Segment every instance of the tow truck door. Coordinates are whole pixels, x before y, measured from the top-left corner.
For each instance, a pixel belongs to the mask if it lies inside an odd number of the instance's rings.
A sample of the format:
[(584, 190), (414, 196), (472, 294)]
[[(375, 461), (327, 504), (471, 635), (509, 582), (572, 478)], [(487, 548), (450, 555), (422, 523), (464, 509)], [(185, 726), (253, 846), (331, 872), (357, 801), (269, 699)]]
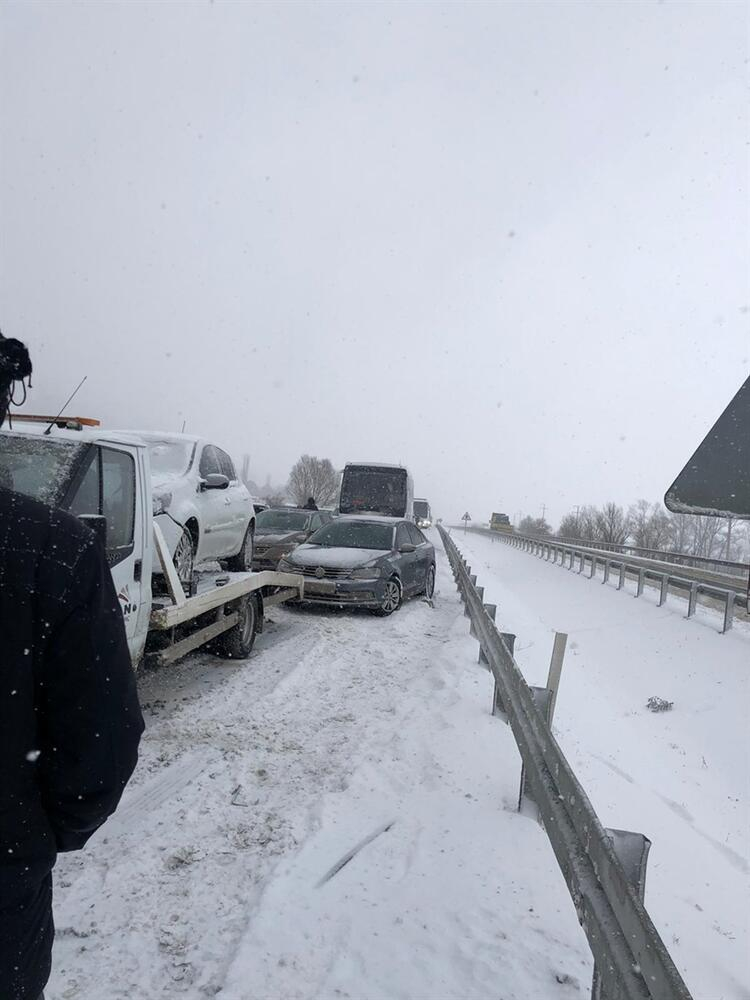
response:
[(87, 514), (102, 514), (107, 520), (106, 553), (124, 620), (126, 633), (134, 666), (140, 660), (147, 631), (150, 608), (151, 548), (146, 549), (146, 513), (139, 484), (143, 483), (141, 448), (115, 443), (101, 443), (92, 449), (87, 465), (83, 468), (68, 503), (69, 510), (76, 515)]

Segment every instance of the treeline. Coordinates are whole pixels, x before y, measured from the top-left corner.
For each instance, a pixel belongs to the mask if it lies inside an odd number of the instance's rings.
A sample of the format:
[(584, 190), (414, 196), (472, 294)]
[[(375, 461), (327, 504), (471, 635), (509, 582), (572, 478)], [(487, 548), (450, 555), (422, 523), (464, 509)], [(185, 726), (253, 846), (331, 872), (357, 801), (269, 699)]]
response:
[(659, 504), (642, 499), (626, 508), (611, 501), (599, 507), (587, 505), (575, 509), (564, 516), (556, 532), (544, 518), (524, 517), (519, 521), (518, 530), (523, 533), (620, 545), (632, 545), (640, 548), (657, 549), (710, 558), (744, 561), (750, 548), (748, 522), (720, 517), (670, 513)]

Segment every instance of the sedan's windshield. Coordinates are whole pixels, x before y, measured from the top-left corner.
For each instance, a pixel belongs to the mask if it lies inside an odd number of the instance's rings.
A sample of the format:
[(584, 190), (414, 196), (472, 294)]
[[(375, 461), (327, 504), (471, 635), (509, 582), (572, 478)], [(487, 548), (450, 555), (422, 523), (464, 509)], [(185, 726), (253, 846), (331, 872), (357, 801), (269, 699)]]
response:
[(178, 478), (186, 474), (190, 466), (194, 450), (194, 443), (187, 441), (177, 441), (165, 439), (145, 438), (149, 450), (152, 474), (160, 479)]
[(285, 510), (266, 510), (257, 515), (256, 522), (256, 530), (260, 532), (283, 531), (306, 531), (309, 519), (309, 515), (299, 511)]
[(340, 547), (390, 551), (393, 546), (393, 526), (386, 524), (368, 521), (338, 520), (319, 529), (310, 536), (309, 542), (315, 544), (327, 547)]
[(74, 468), (85, 447), (80, 444), (66, 441), (54, 441), (47, 438), (29, 438), (7, 434), (1, 434), (2, 444), (0, 448), (0, 487), (22, 493), (49, 505), (60, 505)]

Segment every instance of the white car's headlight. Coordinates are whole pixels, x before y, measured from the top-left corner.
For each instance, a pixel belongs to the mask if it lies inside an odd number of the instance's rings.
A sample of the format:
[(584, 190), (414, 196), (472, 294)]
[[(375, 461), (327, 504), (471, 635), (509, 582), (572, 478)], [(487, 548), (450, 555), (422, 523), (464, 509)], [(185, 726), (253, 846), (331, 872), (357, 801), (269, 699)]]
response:
[(167, 491), (161, 491), (159, 492), (155, 492), (152, 497), (152, 511), (154, 516), (165, 513), (172, 501), (172, 493)]
[(283, 558), (278, 562), (277, 571), (281, 572), (290, 573), (300, 573), (299, 567), (297, 567)]
[(350, 579), (367, 580), (378, 579), (381, 575), (381, 568), (378, 566), (373, 566), (369, 567), (364, 567), (353, 570), (350, 575)]

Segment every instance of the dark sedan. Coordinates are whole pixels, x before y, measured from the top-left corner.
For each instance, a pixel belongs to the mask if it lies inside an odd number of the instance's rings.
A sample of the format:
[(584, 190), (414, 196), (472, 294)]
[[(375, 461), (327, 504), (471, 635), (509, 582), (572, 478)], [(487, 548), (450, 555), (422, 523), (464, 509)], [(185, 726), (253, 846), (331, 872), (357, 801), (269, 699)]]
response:
[(332, 515), (326, 511), (313, 511), (291, 507), (266, 509), (257, 515), (252, 566), (254, 570), (275, 570), (280, 559), (287, 555), (297, 546), (308, 539), (311, 534), (332, 520)]
[(300, 545), (279, 563), (279, 570), (303, 575), (305, 580), (304, 596), (306, 601), (344, 606), (358, 606), (368, 608), (382, 615), (389, 615), (399, 608), (404, 598), (420, 594), (432, 597), (435, 584), (435, 549), (413, 522), (390, 518), (353, 515), (342, 516), (315, 532), (306, 543)]

